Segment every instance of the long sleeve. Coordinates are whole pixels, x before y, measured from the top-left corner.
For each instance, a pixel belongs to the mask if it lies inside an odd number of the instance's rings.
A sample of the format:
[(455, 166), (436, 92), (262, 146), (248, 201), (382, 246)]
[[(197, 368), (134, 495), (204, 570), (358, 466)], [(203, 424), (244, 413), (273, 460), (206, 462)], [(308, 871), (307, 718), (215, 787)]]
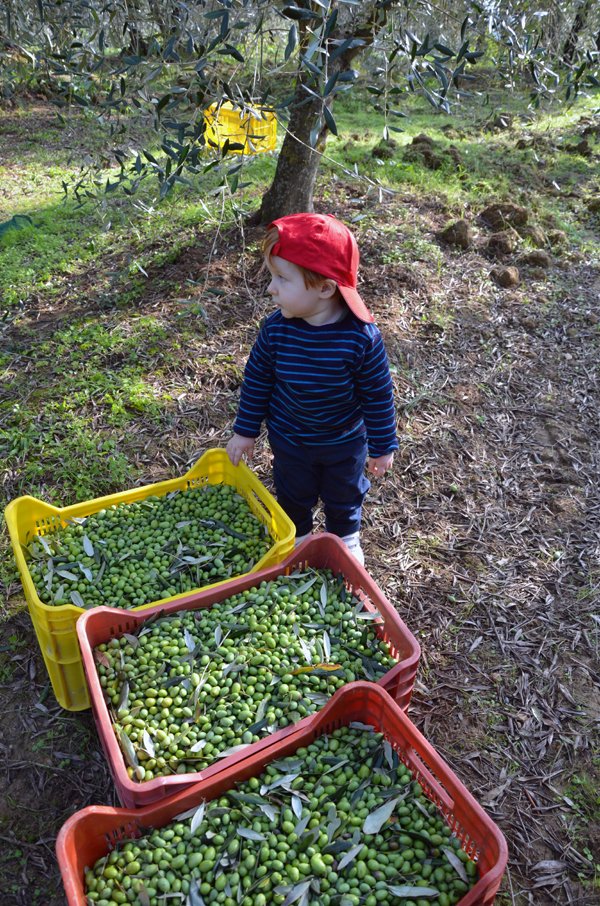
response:
[(275, 380), (275, 373), (266, 329), (263, 324), (248, 359), (244, 374), (244, 378), (241, 390), (238, 414), (233, 429), (235, 433), (245, 437), (258, 437), (261, 425), (267, 414)]
[(360, 366), (355, 373), (355, 382), (356, 392), (359, 398), (368, 441), (369, 456), (378, 457), (398, 449), (393, 390), (387, 355), (380, 335), (378, 331), (366, 351)]

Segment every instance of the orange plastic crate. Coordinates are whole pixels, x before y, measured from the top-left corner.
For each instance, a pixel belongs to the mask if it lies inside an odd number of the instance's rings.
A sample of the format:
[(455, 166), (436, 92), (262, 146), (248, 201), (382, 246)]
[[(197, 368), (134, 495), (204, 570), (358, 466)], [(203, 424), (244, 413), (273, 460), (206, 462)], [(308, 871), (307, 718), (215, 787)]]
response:
[[(375, 582), (336, 536), (324, 533), (307, 540), (279, 564), (225, 583), (143, 611), (125, 611), (117, 609), (97, 608), (84, 613), (77, 622), (77, 630), (95, 721), (121, 803), (128, 807), (140, 807), (164, 798), (182, 789), (223, 771), (233, 757), (220, 759), (201, 772), (160, 777), (142, 783), (129, 779), (124, 758), (112, 727), (110, 716), (96, 669), (93, 652), (95, 647), (127, 632), (134, 633), (146, 622), (157, 614), (162, 616), (180, 611), (211, 607), (234, 595), (259, 584), (308, 566), (318, 569), (329, 569), (344, 576), (347, 587), (364, 605), (367, 610), (378, 610), (383, 619), (371, 623), (387, 644), (392, 655), (399, 662), (379, 680), (379, 684), (388, 691), (401, 708), (407, 709), (412, 694), (420, 653), (419, 644)], [(251, 745), (261, 749), (287, 736), (293, 728), (287, 727)]]
[(458, 906), (489, 906), (493, 903), (507, 863), (507, 845), (503, 834), (441, 757), (410, 721), (396, 702), (378, 684), (355, 682), (340, 689), (320, 712), (303, 720), (283, 739), (273, 738), (269, 748), (256, 749), (246, 758), (242, 752), (221, 772), (161, 802), (138, 810), (91, 806), (76, 813), (63, 825), (57, 839), (56, 851), (69, 906), (87, 906), (84, 891), (84, 871), (121, 841), (140, 836), (147, 829), (162, 827), (187, 810), (223, 795), (235, 785), (261, 773), (269, 763), (293, 754), (298, 748), (310, 745), (316, 738), (355, 721), (370, 725), (383, 734), (422, 786), (426, 795), (436, 804), (469, 856), (477, 861), (479, 878), (476, 884), (459, 902)]

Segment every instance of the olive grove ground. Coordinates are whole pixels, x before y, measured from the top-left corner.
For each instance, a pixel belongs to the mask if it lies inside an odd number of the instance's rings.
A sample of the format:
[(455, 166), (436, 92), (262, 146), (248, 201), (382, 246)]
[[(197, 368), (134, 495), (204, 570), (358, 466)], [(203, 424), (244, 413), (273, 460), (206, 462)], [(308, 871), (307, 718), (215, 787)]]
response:
[[(364, 543), (367, 567), (419, 639), (423, 651), (410, 716), (501, 827), (509, 841), (510, 861), (498, 903), (592, 906), (598, 899), (600, 832), (598, 791), (600, 516), (598, 488), (600, 442), (598, 368), (600, 337), (597, 184), (593, 168), (566, 191), (555, 188), (540, 167), (538, 180), (515, 165), (512, 198), (476, 197), (460, 206), (440, 193), (398, 188), (387, 194), (347, 177), (321, 180), (315, 206), (354, 224), (362, 252), (361, 285), (386, 339), (398, 401), (400, 448), (391, 477), (374, 483), (365, 510)], [(52, 292), (37, 287), (3, 322), (5, 398), (1, 412), (4, 439), (11, 434), (16, 408), (39, 415), (23, 422), (22, 437), (33, 428), (30, 452), (11, 441), (2, 482), (7, 500), (26, 491), (22, 476), (33, 460), (40, 462), (38, 488), (60, 499), (35, 434), (61, 422), (50, 418), (57, 385), (67, 386), (62, 412), (87, 411), (98, 437), (112, 440), (101, 463), (81, 442), (81, 481), (88, 468), (112, 489), (179, 475), (206, 449), (227, 443), (243, 366), (260, 318), (270, 309), (256, 255), (257, 231), (226, 228), (216, 237), (202, 235), (171, 256), (168, 237), (157, 240), (139, 292), (124, 306), (111, 293), (111, 280), (128, 250), (90, 262), (57, 281)], [(22, 906), (59, 906), (64, 900), (53, 849), (57, 831), (70, 813), (91, 803), (116, 802), (90, 712), (73, 714), (60, 710), (53, 698), (15, 574), (9, 572), (0, 656), (0, 749), (3, 764), (0, 818), (2, 902)], [(526, 211), (549, 260), (526, 259), (534, 244), (509, 226), (513, 243), (499, 254), (489, 239), (497, 232), (479, 217), (488, 202), (514, 200)], [(106, 386), (84, 399), (76, 375), (110, 375), (114, 384), (111, 404)], [(467, 221), (466, 248), (442, 241), (438, 233), (458, 216)], [(533, 137), (518, 123), (498, 140), (495, 155)], [(502, 289), (489, 274), (496, 266), (519, 268), (519, 284)], [(254, 467), (260, 479), (271, 487), (268, 447), (260, 442)], [(122, 380), (132, 362), (143, 365), (144, 386), (137, 390)], [(538, 157), (552, 157), (552, 135), (534, 147)], [(452, 137), (463, 174), (467, 145)], [(588, 121), (580, 122), (567, 140), (578, 141)], [(598, 160), (597, 138), (591, 135), (591, 161)], [(408, 149), (391, 146), (399, 159)]]

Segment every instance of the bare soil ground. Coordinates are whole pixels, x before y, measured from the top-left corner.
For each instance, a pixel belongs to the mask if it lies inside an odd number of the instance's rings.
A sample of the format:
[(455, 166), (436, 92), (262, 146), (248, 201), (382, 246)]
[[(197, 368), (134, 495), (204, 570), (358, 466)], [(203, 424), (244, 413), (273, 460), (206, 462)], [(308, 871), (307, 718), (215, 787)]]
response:
[[(598, 379), (600, 273), (572, 248), (553, 253), (549, 270), (521, 267), (521, 284), (502, 290), (489, 277), (491, 263), (482, 250), (490, 231), (468, 212), (475, 242), (465, 251), (437, 243), (435, 235), (451, 217), (439, 199), (397, 195), (382, 201), (340, 184), (334, 213), (348, 221), (358, 213), (368, 215), (356, 224), (362, 251), (361, 282), (386, 340), (398, 398), (401, 444), (391, 477), (373, 484), (365, 511), (364, 540), (367, 567), (419, 639), (423, 650), (410, 716), (500, 826), (509, 842), (510, 860), (498, 903), (597, 905), (600, 893), (593, 869), (599, 853), (600, 585), (600, 391)], [(0, 817), (2, 904), (58, 906), (65, 901), (53, 849), (56, 832), (71, 813), (91, 803), (117, 804), (90, 712), (71, 714), (57, 707), (17, 585), (8, 590), (14, 616), (4, 624), (0, 649), (0, 749), (3, 763)], [(223, 233), (211, 254), (210, 280), (224, 295), (203, 297), (196, 344), (179, 352), (156, 382), (179, 391), (166, 424), (144, 424), (123, 442), (144, 471), (144, 483), (180, 473), (206, 449), (226, 443), (236, 403), (240, 374), (259, 319), (269, 308), (254, 256), (245, 249), (259, 235), (251, 229), (242, 244), (239, 232)], [(153, 312), (176, 334), (179, 309), (176, 290), (189, 276), (200, 282), (211, 250), (200, 241), (180, 259), (150, 274), (139, 312)], [(39, 299), (6, 334), (17, 356), (36, 332), (43, 333), (75, 316), (73, 285), (51, 307)], [(83, 274), (88, 309), (110, 324), (126, 315), (94, 299), (94, 280)], [(270, 487), (269, 451), (263, 443), (254, 466), (259, 477)], [(422, 240), (410, 254), (402, 251), (402, 240), (409, 232)]]

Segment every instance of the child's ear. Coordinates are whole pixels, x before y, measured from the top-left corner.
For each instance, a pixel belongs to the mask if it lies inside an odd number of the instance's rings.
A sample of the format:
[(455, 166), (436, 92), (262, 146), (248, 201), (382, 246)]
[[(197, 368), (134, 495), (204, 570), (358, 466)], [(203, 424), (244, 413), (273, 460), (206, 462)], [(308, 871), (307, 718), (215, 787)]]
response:
[(334, 296), (337, 292), (338, 288), (336, 282), (330, 279), (325, 279), (321, 285), (321, 295), (325, 298), (330, 298)]

